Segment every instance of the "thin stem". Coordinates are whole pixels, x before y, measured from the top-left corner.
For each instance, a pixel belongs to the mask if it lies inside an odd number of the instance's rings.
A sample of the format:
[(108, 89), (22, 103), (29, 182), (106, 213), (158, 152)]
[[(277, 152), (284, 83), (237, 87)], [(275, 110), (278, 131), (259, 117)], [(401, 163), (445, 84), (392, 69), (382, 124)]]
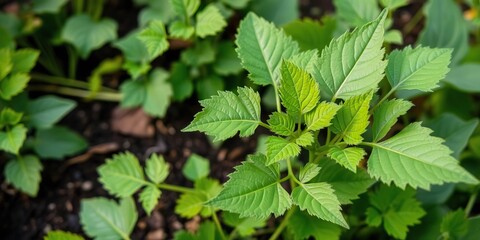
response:
[(369, 114), (371, 114), (375, 111), (377, 107), (381, 105), (384, 101), (388, 99), (388, 97), (394, 93), (396, 89), (396, 88), (397, 87), (393, 88), (378, 102), (369, 112)]
[(259, 120), (258, 124), (263, 127), (269, 130), (271, 129), (269, 125), (260, 121)]
[(296, 182), (298, 181), (295, 176), (293, 172), (292, 164), (291, 163), (291, 159), (289, 158), (285, 161), (287, 161), (287, 166), (289, 179), (290, 181), (291, 189), (294, 189), (295, 185), (296, 187)]
[(197, 193), (199, 192), (193, 189), (180, 186), (173, 185), (164, 183), (160, 183), (156, 185), (158, 188), (171, 191), (182, 193)]
[(227, 240), (226, 236), (225, 235), (220, 222), (217, 216), (215, 211), (212, 210), (214, 209), (211, 209), (213, 213), (212, 216), (213, 219), (215, 224), (216, 225), (222, 239), (223, 240)]
[(282, 221), (275, 231), (271, 236), (269, 239), (270, 240), (274, 240), (278, 238), (283, 231), (286, 226), (287, 226), (288, 222), (289, 219), (296, 210), (296, 207), (294, 206), (291, 208), (290, 208), (285, 216), (282, 220)]
[(82, 13), (84, 6), (84, 0), (74, 0), (73, 3), (74, 5), (73, 6), (75, 14), (79, 14)]
[[(89, 84), (86, 82), (74, 79), (67, 78), (34, 73), (30, 74), (30, 75), (32, 79), (41, 82), (49, 83), (57, 85), (61, 85), (63, 86), (80, 88), (84, 89), (89, 90), (90, 88)], [(116, 93), (118, 93), (118, 91), (114, 89), (102, 86), (101, 91)]]
[(474, 193), (470, 196), (469, 200), (465, 208), (465, 215), (468, 219), (468, 215), (469, 216), (474, 205), (476, 201), (476, 199), (478, 195), (478, 190), (476, 189)]
[(281, 112), (281, 104), (279, 95), (277, 87), (275, 83), (273, 83), (274, 90), (275, 94), (276, 101), (277, 111), (280, 112)]
[(100, 92), (96, 93), (96, 95), (92, 97), (90, 91), (83, 90), (72, 88), (66, 87), (62, 87), (50, 85), (39, 85), (37, 86), (29, 86), (29, 90), (34, 91), (52, 92), (54, 93), (66, 95), (74, 97), (87, 98), (89, 97), (94, 100), (101, 100), (106, 101), (117, 102), (121, 101), (122, 97), (122, 93)]
[(67, 46), (67, 50), (69, 61), (69, 70), (68, 74), (69, 78), (70, 78), (74, 79), (76, 75), (76, 70), (78, 62), (78, 57), (77, 53), (73, 48), (71, 45)]
[(424, 7), (420, 8), (408, 23), (404, 26), (403, 31), (404, 36), (408, 35), (418, 24), (423, 17), (423, 8)]
[(331, 139), (331, 131), (329, 127), (327, 130), (327, 134), (326, 145), (328, 145), (330, 143)]
[(96, 0), (95, 2), (96, 4), (93, 10), (92, 15), (93, 19), (97, 21), (100, 19), (103, 11), (104, 0)]

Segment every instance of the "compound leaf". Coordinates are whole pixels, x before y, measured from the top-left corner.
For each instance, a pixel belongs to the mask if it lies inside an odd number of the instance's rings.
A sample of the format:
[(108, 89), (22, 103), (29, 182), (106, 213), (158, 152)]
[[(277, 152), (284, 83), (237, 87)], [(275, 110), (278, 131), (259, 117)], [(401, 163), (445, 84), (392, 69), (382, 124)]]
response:
[(171, 0), (171, 5), (172, 3), (173, 8), (178, 15), (184, 17), (182, 18), (186, 19), (192, 16), (197, 10), (200, 5), (200, 0)]
[(397, 99), (391, 99), (393, 100), (388, 100), (380, 104), (378, 108), (374, 111), (373, 116), (374, 121), (373, 122), (372, 129), (373, 141), (376, 142), (382, 139), (388, 133), (391, 128), (396, 122), (398, 117), (403, 115), (414, 105), (410, 102), (405, 100)]
[(159, 198), (160, 198), (161, 192), (156, 186), (152, 184), (148, 184), (142, 191), (139, 196), (139, 199), (145, 211), (149, 216), (157, 203)]
[(319, 174), (321, 168), (317, 164), (310, 162), (308, 162), (300, 171), (299, 175), (299, 179), (302, 183), (306, 183), (310, 181), (312, 179)]
[(226, 22), (224, 18), (221, 14), (218, 8), (215, 5), (211, 4), (206, 7), (200, 12), (196, 16), (196, 20), (197, 18), (195, 29), (196, 35), (201, 38), (205, 38), (207, 36), (214, 35), (221, 31), (226, 25)]
[(40, 171), (41, 172), (43, 168), (41, 163), (37, 157), (33, 155), (28, 155), (26, 156), (20, 156), (15, 159), (10, 160), (7, 164), (5, 168), (5, 174), (6, 180), (12, 184), (18, 189), (26, 193), (31, 196), (35, 197), (38, 192), (41, 179)]
[(145, 172), (148, 177), (152, 182), (157, 184), (163, 182), (167, 177), (169, 173), (170, 169), (170, 168), (169, 164), (165, 162), (163, 156), (159, 156), (156, 154), (152, 154), (148, 160), (146, 162)]
[(283, 138), (275, 136), (269, 136), (266, 141), (267, 153), (267, 160), (266, 164), (269, 165), (285, 159), (297, 156), (300, 152), (300, 147), (295, 143)]
[(321, 103), (317, 105), (314, 109), (305, 115), (305, 124), (307, 125), (307, 129), (311, 131), (315, 131), (330, 126), (332, 120), (341, 106), (331, 102), (321, 102)]
[(311, 145), (314, 141), (314, 137), (312, 132), (306, 131), (304, 132), (303, 132), (299, 135), (295, 137), (295, 143), (300, 146), (305, 147), (307, 147)]
[(355, 147), (348, 147), (343, 149), (339, 147), (333, 146), (335, 147), (330, 148), (328, 154), (328, 156), (344, 167), (351, 171), (356, 173), (357, 166), (366, 154), (365, 150), (361, 148)]
[(167, 35), (163, 21), (155, 20), (149, 23), (148, 27), (141, 31), (138, 37), (145, 45), (150, 56), (150, 59), (154, 59), (162, 54), (168, 49), (169, 45), (167, 39)]

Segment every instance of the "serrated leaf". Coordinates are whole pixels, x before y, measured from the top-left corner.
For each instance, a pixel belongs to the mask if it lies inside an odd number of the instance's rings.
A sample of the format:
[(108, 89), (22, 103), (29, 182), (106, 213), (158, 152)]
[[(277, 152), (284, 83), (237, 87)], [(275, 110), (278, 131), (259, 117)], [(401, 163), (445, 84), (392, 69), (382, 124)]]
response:
[(200, 102), (203, 107), (202, 111), (196, 114), (194, 120), (187, 127), (182, 130), (187, 132), (196, 131), (202, 131), (209, 135), (214, 136), (214, 141), (217, 141), (227, 139), (233, 136), (238, 132), (240, 132), (240, 136), (244, 137), (252, 135), (261, 121), (260, 118), (260, 95), (249, 87), (241, 88), (239, 87), (236, 94), (227, 91), (221, 92), (209, 99), (203, 100)]
[(300, 171), (299, 175), (299, 179), (302, 183), (306, 183), (308, 182), (319, 174), (321, 168), (317, 164), (310, 162), (308, 162)]
[(127, 61), (136, 62), (146, 62), (152, 60), (149, 55), (147, 48), (143, 42), (138, 38), (140, 31), (133, 31), (113, 43), (113, 46), (121, 50), (124, 56)]
[(361, 135), (365, 132), (367, 127), (369, 124), (369, 105), (371, 100), (373, 96), (373, 90), (365, 94), (356, 96), (355, 96), (345, 101), (343, 105), (337, 113), (333, 119), (331, 128), (334, 133), (340, 135), (344, 140), (347, 144), (351, 144), (355, 145), (360, 143), (364, 139)]
[(376, 0), (365, 0), (361, 1), (355, 0), (333, 0), (339, 18), (344, 21), (348, 23), (350, 26), (357, 27), (361, 26), (375, 19), (379, 15), (380, 11), (378, 7), (378, 4)]
[(386, 71), (387, 78), (393, 90), (412, 90), (429, 91), (438, 86), (437, 83), (444, 78), (446, 74), (449, 70), (448, 66), (450, 63), (452, 49), (433, 49), (426, 47), (417, 47), (413, 49), (409, 46), (401, 50), (394, 50), (388, 57), (388, 65)]
[(38, 129), (33, 143), (33, 147), (35, 151), (40, 157), (44, 158), (48, 158), (60, 160), (67, 156), (75, 154), (80, 152), (84, 150), (88, 145), (86, 141), (82, 136), (68, 128), (59, 126), (55, 126), (50, 128), (44, 129)]
[(156, 186), (152, 184), (148, 184), (142, 191), (139, 196), (139, 201), (141, 202), (144, 209), (147, 214), (150, 215), (155, 206), (158, 202), (158, 200), (161, 196), (161, 192)]
[(269, 165), (280, 161), (289, 158), (297, 156), (300, 152), (300, 147), (295, 143), (283, 138), (275, 136), (269, 136), (266, 141), (267, 155), (267, 160), (266, 164)]
[(300, 146), (303, 147), (307, 147), (311, 145), (314, 141), (314, 136), (312, 132), (306, 131), (307, 132), (303, 132), (299, 135), (295, 137), (295, 143)]
[(469, 226), (469, 222), (465, 215), (465, 211), (463, 209), (459, 209), (457, 210), (449, 213), (443, 217), (440, 228), (440, 232), (442, 233), (442, 236), (448, 236), (448, 239), (463, 239), (462, 237), (468, 232)]
[(79, 235), (68, 232), (61, 231), (57, 230), (53, 231), (49, 231), (47, 235), (42, 239), (45, 240), (84, 240), (84, 238)]
[(150, 56), (150, 59), (154, 59), (162, 54), (167, 50), (168, 50), (169, 44), (167, 40), (167, 34), (163, 22), (158, 20), (153, 20), (155, 21), (150, 22), (147, 28), (143, 29), (138, 36), (138, 37), (145, 45)]
[(293, 236), (293, 240), (300, 240), (309, 239), (313, 236), (315, 239), (330, 240), (336, 240), (340, 239), (342, 229), (337, 225), (320, 219), (307, 213), (306, 211), (302, 211), (296, 210), (293, 214), (288, 220), (287, 229)]
[(11, 60), (13, 65), (11, 72), (12, 74), (17, 73), (28, 73), (34, 67), (40, 53), (36, 50), (32, 49), (20, 49), (13, 53), (12, 56)]
[(295, 129), (295, 120), (289, 115), (285, 113), (281, 112), (273, 112), (273, 113), (269, 118), (267, 121), (270, 127), (270, 130), (276, 134), (284, 136), (289, 136), (293, 134)]
[(83, 14), (78, 15), (75, 15), (69, 18), (66, 22), (61, 33), (62, 39), (71, 44), (77, 49), (83, 59), (87, 58), (90, 52), (103, 46), (104, 44), (117, 38), (117, 23), (110, 19), (103, 19), (95, 22), (89, 15)]
[(137, 158), (133, 154), (129, 152), (114, 155), (112, 159), (107, 159), (106, 163), (100, 166), (97, 171), (99, 175), (99, 180), (109, 192), (114, 195), (120, 197), (126, 197), (130, 196), (138, 190), (147, 183), (144, 179), (144, 175)]
[[(138, 79), (140, 76), (145, 75), (146, 75), (149, 70), (151, 69), (151, 65), (150, 64), (146, 62), (142, 63), (137, 63), (132, 61), (126, 60), (124, 64), (122, 65), (122, 69), (126, 70), (133, 80)], [(123, 98), (128, 98), (128, 96), (123, 96)]]
[(195, 181), (194, 186), (195, 190), (199, 192), (202, 196), (203, 201), (202, 203), (204, 206), (199, 214), (203, 217), (209, 217), (213, 214), (215, 213), (215, 209), (211, 207), (205, 205), (206, 202), (212, 199), (218, 195), (222, 189), (222, 185), (220, 184), (218, 180), (205, 177), (206, 178), (202, 178)]
[(410, 101), (403, 100), (399, 99), (391, 99), (393, 100), (388, 100), (380, 104), (373, 114), (373, 122), (372, 129), (373, 141), (377, 142), (383, 138), (384, 138), (391, 128), (397, 121), (397, 118), (405, 114), (413, 105)]
[(367, 224), (374, 226), (379, 226), (383, 221), (383, 225), (388, 234), (396, 238), (405, 239), (408, 231), (408, 227), (420, 223), (419, 219), (424, 216), (426, 212), (422, 208), (420, 203), (415, 198), (415, 193), (412, 189), (402, 190), (392, 186), (382, 185), (377, 191), (369, 196), (371, 207), (368, 208), (366, 213), (367, 217)]
[(196, 181), (194, 187), (197, 192), (191, 192), (182, 194), (178, 200), (175, 208), (175, 212), (182, 216), (187, 218), (191, 218), (196, 215), (200, 214), (204, 217), (209, 217), (213, 213), (211, 207), (205, 207), (205, 203), (209, 200), (218, 195), (222, 188), (218, 181), (206, 178), (203, 178)]
[(192, 154), (187, 160), (185, 164), (182, 169), (182, 172), (184, 176), (188, 179), (192, 181), (195, 181), (205, 177), (209, 175), (210, 171), (210, 165), (209, 160), (202, 157), (196, 154)]
[(309, 112), (317, 105), (320, 97), (320, 91), (317, 84), (310, 74), (288, 61), (283, 61), (281, 68), (281, 78), (279, 90), (280, 96), (282, 103), (286, 108), (288, 113), (294, 116), (298, 116)]
[(373, 147), (372, 152), (368, 161), (368, 168), (370, 175), (388, 184), (392, 181), (401, 188), (405, 188), (407, 184), (415, 188), (419, 187), (428, 190), (431, 184), (441, 184), (447, 182), (463, 182), (476, 185), (479, 181), (463, 168), (459, 166), (457, 161), (451, 155), (451, 150), (442, 144), (444, 140), (440, 138), (431, 136), (432, 130), (421, 126), (420, 123), (412, 123), (395, 136), (383, 142), (367, 144)]
[(218, 44), (217, 55), (214, 63), (213, 64), (213, 68), (216, 73), (220, 75), (231, 75), (240, 73), (243, 70), (241, 64), (240, 60), (237, 55), (233, 42), (225, 41)]
[(302, 211), (306, 209), (308, 213), (322, 219), (339, 225), (343, 227), (349, 229), (348, 225), (342, 215), (341, 210), (340, 203), (337, 198), (331, 186), (327, 183), (309, 183), (300, 185), (294, 188), (292, 194), (292, 198), (294, 203), (299, 206)]
[(355, 147), (348, 147), (343, 149), (339, 147), (335, 146), (331, 148), (330, 148), (328, 152), (328, 156), (344, 167), (353, 172), (356, 173), (357, 167), (359, 163), (363, 158), (366, 154), (365, 150), (361, 148)]
[(8, 76), (1, 81), (0, 82), (0, 97), (6, 100), (11, 100), (11, 98), (17, 95), (23, 91), (26, 88), (27, 84), (30, 80), (30, 76), (24, 73), (15, 73), (17, 74), (12, 74)]
[(148, 177), (152, 182), (157, 184), (163, 182), (167, 177), (170, 171), (170, 164), (166, 163), (163, 156), (159, 156), (156, 154), (152, 154), (148, 160), (146, 162), (145, 172)]
[(28, 107), (26, 113), (28, 116), (28, 124), (36, 128), (47, 128), (51, 127), (60, 120), (67, 114), (76, 106), (76, 102), (72, 100), (59, 97), (51, 95), (47, 95), (36, 99), (29, 102)]
[(196, 15), (196, 24), (195, 29), (196, 35), (200, 37), (200, 38), (204, 38), (208, 36), (214, 35), (223, 30), (223, 29), (227, 24), (224, 18), (221, 14), (218, 8), (214, 4), (210, 4), (201, 11)]
[(311, 111), (305, 115), (305, 124), (307, 125), (307, 129), (311, 131), (316, 131), (326, 127), (330, 126), (332, 120), (337, 113), (341, 106), (338, 105), (332, 102), (321, 102)]
[(0, 80), (4, 80), (5, 77), (9, 74), (13, 67), (13, 65), (11, 61), (12, 56), (12, 52), (10, 49), (6, 48), (0, 48), (0, 59), (2, 59), (2, 63), (0, 66)]
[(333, 37), (333, 34), (336, 26), (336, 22), (333, 18), (329, 17), (323, 17), (320, 22), (314, 20), (308, 19), (296, 20), (284, 26), (283, 28), (287, 34), (291, 36), (294, 40), (298, 42), (300, 48), (304, 51), (312, 49), (316, 49), (320, 51), (329, 44)]
[(280, 176), (278, 164), (273, 164), (266, 167), (266, 157), (263, 155), (252, 155), (241, 165), (236, 167), (234, 172), (228, 176), (231, 178), (224, 184), (224, 188), (217, 197), (211, 200), (208, 204), (223, 210), (241, 214), (240, 217), (249, 217), (266, 218), (272, 213), (276, 216), (282, 215), (292, 204), (290, 196), (280, 184)]
[(0, 113), (0, 129), (5, 127), (6, 126), (11, 126), (16, 124), (19, 123), (22, 118), (23, 114), (24, 113), (20, 113), (13, 110), (10, 108), (6, 107), (2, 109)]
[(176, 13), (184, 19), (186, 19), (192, 16), (197, 10), (200, 4), (200, 0), (171, 0), (171, 3)]
[(5, 176), (6, 180), (18, 189), (27, 194), (34, 197), (36, 196), (38, 192), (41, 179), (41, 175), (40, 172), (44, 169), (41, 163), (37, 157), (33, 155), (27, 155), (25, 156), (19, 156), (15, 159), (9, 160), (5, 167)]
[(195, 28), (193, 26), (189, 25), (182, 21), (176, 21), (169, 25), (169, 36), (175, 38), (187, 40), (188, 39), (194, 34), (195, 30)]
[(14, 126), (10, 129), (6, 129), (5, 131), (0, 131), (0, 149), (14, 154), (18, 154), (20, 149), (22, 146), (26, 138), (27, 130), (22, 124), (19, 124)]
[(243, 218), (239, 217), (239, 214), (228, 212), (223, 212), (222, 215), (223, 222), (227, 225), (235, 229), (233, 231), (237, 231), (241, 237), (246, 237), (252, 235), (256, 230), (254, 229), (263, 227), (267, 224), (265, 219), (251, 218)]
[(81, 201), (80, 219), (83, 229), (88, 236), (92, 238), (108, 240), (129, 239), (129, 236), (133, 230), (138, 217), (136, 210), (134, 201), (130, 198), (125, 198), (120, 200), (120, 204), (117, 204), (115, 201), (104, 198), (92, 198), (90, 199), (86, 199)]
[(314, 70), (315, 64), (318, 60), (319, 59), (318, 55), (318, 51), (316, 49), (312, 50), (308, 50), (297, 54), (288, 59), (288, 61), (289, 61), (300, 68), (304, 70), (310, 74), (312, 74)]
[(377, 88), (378, 83), (382, 80), (386, 63), (383, 59), (384, 52), (383, 46), (384, 24), (386, 16), (386, 11), (383, 11), (377, 19), (351, 32), (347, 32), (337, 39), (333, 40), (321, 53), (320, 61), (317, 62), (313, 76), (320, 86), (322, 98), (327, 99), (345, 99), (368, 92), (370, 90)]
[(241, 21), (236, 42), (237, 47), (237, 52), (244, 68), (250, 73), (249, 77), (252, 82), (261, 85), (277, 84), (280, 79), (280, 67), (282, 59), (288, 59), (299, 52), (298, 44), (294, 41), (281, 30), (276, 29), (274, 25), (257, 16), (253, 13), (250, 13)]

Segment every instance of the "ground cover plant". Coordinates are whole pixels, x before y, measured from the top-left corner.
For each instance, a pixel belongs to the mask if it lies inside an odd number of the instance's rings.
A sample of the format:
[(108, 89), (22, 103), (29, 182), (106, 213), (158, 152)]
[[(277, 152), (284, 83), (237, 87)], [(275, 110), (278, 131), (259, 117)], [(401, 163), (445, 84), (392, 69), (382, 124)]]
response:
[[(479, 235), (480, 220), (478, 207), (479, 175), (478, 83), (479, 1), (430, 0), (424, 3), (401, 0), (358, 1), (336, 0), (320, 5), (336, 11), (321, 15), (313, 0), (301, 14), (322, 18), (295, 20), (295, 0), (280, 6), (274, 1), (212, 1), (182, 0), (160, 1), (137, 0), (133, 5), (139, 16), (128, 28), (109, 16), (109, 1), (78, 1), (31, 1), (1, 16), (0, 32), (6, 33), (0, 42), (2, 63), (0, 67), (0, 148), (5, 152), (0, 159), (5, 181), (1, 186), (0, 202), (6, 225), (0, 228), (8, 238), (83, 239), (476, 239)], [(97, 100), (120, 102), (121, 107), (135, 108), (121, 114), (137, 116), (119, 128), (134, 126), (150, 133), (134, 138), (123, 136), (128, 130), (114, 136), (114, 143), (106, 143), (111, 123), (103, 121), (88, 122), (109, 113), (114, 106)], [(41, 209), (36, 211), (50, 219), (47, 225), (40, 225), (32, 212), (23, 212), (40, 199)], [(12, 225), (24, 218), (33, 226), (42, 226), (31, 234)], [(77, 154), (88, 146), (84, 139), (69, 129), (55, 124), (68, 125), (88, 138), (92, 146), (83, 154)], [(39, 93), (44, 91), (82, 98), (86, 103)], [(64, 163), (39, 160), (66, 159)], [(106, 47), (116, 54), (103, 55)], [(83, 63), (93, 63), (84, 73)], [(106, 33), (95, 39), (89, 37), (100, 32)]]

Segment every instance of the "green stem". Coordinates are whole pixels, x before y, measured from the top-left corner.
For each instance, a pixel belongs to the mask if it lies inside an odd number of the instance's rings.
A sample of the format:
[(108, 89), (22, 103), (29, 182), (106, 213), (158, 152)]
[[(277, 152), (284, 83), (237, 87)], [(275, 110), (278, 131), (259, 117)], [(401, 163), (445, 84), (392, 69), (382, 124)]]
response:
[(214, 209), (211, 209), (213, 213), (212, 216), (213, 219), (216, 226), (217, 226), (219, 233), (220, 231), (220, 235), (222, 239), (223, 240), (227, 240), (226, 236), (225, 235), (219, 220), (217, 216), (215, 211), (212, 210)]
[[(31, 78), (36, 81), (54, 84), (63, 86), (80, 88), (84, 89), (89, 90), (90, 88), (89, 84), (86, 82), (74, 79), (67, 78), (54, 76), (47, 75), (41, 74), (33, 73), (29, 75), (31, 76)], [(101, 90), (107, 92), (117, 93), (118, 91), (114, 89), (102, 86)]]
[(369, 112), (369, 114), (372, 114), (381, 104), (382, 103), (389, 98), (391, 94), (392, 95), (395, 92), (396, 88), (395, 86), (394, 88), (393, 88), (378, 102)]
[(277, 83), (273, 83), (274, 90), (275, 94), (276, 101), (277, 111), (280, 112), (281, 112), (281, 105), (280, 98), (276, 84)]
[(199, 192), (193, 189), (180, 186), (173, 185), (164, 183), (160, 183), (156, 185), (158, 186), (157, 187), (161, 189), (177, 192), (182, 193), (197, 193)]
[(288, 222), (289, 219), (296, 210), (296, 207), (294, 206), (291, 208), (290, 208), (280, 224), (276, 229), (274, 233), (273, 233), (269, 239), (270, 240), (274, 240), (278, 238), (283, 231), (286, 226), (287, 226)]
[(475, 203), (478, 195), (478, 190), (476, 189), (475, 191), (470, 197), (466, 207), (465, 208), (465, 216), (468, 218)]
[(76, 70), (78, 62), (78, 57), (77, 53), (70, 44), (68, 47), (67, 45), (67, 50), (69, 61), (69, 72), (68, 74), (69, 78), (74, 79), (76, 75)]
[(74, 5), (73, 6), (75, 14), (79, 14), (82, 13), (84, 6), (84, 0), (74, 0), (73, 3)]
[(96, 21), (98, 21), (101, 17), (103, 11), (104, 1), (105, 0), (96, 0), (95, 2), (96, 4), (93, 10), (92, 15), (93, 19)]
[(424, 7), (420, 8), (408, 23), (404, 26), (403, 31), (403, 35), (405, 36), (409, 34), (418, 24), (423, 17), (423, 8)]
[(259, 120), (258, 124), (263, 127), (269, 130), (271, 129), (269, 125), (260, 121)]
[(36, 86), (30, 86), (27, 88), (31, 91), (36, 91), (51, 92), (59, 94), (66, 95), (74, 97), (86, 98), (90, 98), (94, 100), (101, 100), (106, 101), (117, 102), (121, 101), (122, 97), (122, 93), (100, 92), (96, 93), (96, 95), (92, 97), (90, 91), (83, 90), (72, 88), (66, 87), (62, 87), (50, 85), (40, 85)]
[(291, 159), (289, 158), (286, 160), (287, 162), (288, 176), (290, 181), (291, 189), (293, 190), (295, 187), (297, 182), (299, 182), (296, 178), (293, 172), (292, 164), (291, 163)]

